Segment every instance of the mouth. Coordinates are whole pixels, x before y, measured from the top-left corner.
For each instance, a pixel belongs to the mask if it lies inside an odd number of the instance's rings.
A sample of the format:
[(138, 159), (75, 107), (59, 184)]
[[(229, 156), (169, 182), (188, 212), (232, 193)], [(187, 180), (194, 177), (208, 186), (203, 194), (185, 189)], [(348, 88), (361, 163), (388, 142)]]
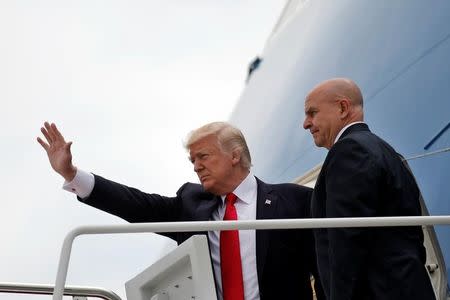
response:
[(203, 176), (199, 176), (200, 182), (204, 182), (206, 180), (208, 180), (206, 179), (210, 176), (208, 175), (201, 175)]

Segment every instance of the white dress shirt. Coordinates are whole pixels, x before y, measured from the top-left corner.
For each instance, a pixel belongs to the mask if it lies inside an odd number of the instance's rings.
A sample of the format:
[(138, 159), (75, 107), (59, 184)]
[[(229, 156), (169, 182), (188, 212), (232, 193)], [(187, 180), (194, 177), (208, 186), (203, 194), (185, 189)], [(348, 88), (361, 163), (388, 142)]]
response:
[[(255, 230), (240, 230), (239, 233), (240, 248), (242, 267), (244, 288), (245, 300), (260, 300), (256, 261), (256, 235)], [(233, 192), (237, 196), (237, 200), (235, 206), (237, 212), (238, 220), (256, 220), (257, 186), (256, 178), (250, 173)], [(219, 300), (223, 299), (222, 296), (222, 286), (220, 262), (220, 231), (208, 231), (209, 242), (215, 276), (216, 278), (216, 285), (218, 289)], [(223, 195), (221, 204), (216, 211), (212, 213), (211, 220), (223, 220), (225, 212), (225, 195)]]
[[(245, 300), (259, 300), (259, 289), (256, 260), (256, 235), (255, 230), (239, 230), (239, 236), (242, 267), (244, 288)], [(250, 173), (233, 192), (237, 197), (235, 204), (238, 220), (256, 220), (257, 188), (256, 178)], [(94, 175), (78, 168), (76, 175), (72, 181), (64, 183), (63, 189), (76, 194), (81, 198), (85, 198), (89, 196), (94, 188), (95, 182)], [(209, 243), (215, 277), (219, 300), (223, 300), (220, 261), (220, 231), (208, 231)], [(221, 205), (219, 205), (217, 210), (212, 213), (211, 220), (223, 220), (225, 212), (225, 195), (223, 195)]]

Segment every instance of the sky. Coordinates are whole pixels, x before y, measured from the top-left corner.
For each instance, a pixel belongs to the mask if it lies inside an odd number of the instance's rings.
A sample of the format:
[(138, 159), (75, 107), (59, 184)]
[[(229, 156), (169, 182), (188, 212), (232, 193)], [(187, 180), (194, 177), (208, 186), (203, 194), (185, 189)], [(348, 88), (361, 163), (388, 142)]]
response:
[[(72, 151), (76, 167), (149, 192), (170, 196), (186, 181), (198, 182), (183, 145), (184, 138), (191, 130), (211, 121), (227, 120), (245, 85), (247, 65), (260, 53), (286, 2), (281, 0), (204, 1), (148, 0), (109, 1), (91, 0), (69, 1), (65, 0), (0, 0), (0, 9), (0, 125), (1, 148), (0, 162), (1, 202), (0, 219), (1, 225), (0, 282), (54, 283), (62, 241), (69, 231), (80, 225), (125, 224), (123, 220), (82, 204), (71, 194), (61, 189), (64, 180), (51, 169), (44, 151), (36, 141), (44, 121), (55, 122), (68, 141), (73, 141)], [(136, 234), (81, 237), (75, 241), (66, 284), (96, 286), (111, 289), (125, 299), (124, 283), (176, 246), (174, 242), (154, 234)], [(47, 299), (42, 296), (0, 294), (0, 299)]]

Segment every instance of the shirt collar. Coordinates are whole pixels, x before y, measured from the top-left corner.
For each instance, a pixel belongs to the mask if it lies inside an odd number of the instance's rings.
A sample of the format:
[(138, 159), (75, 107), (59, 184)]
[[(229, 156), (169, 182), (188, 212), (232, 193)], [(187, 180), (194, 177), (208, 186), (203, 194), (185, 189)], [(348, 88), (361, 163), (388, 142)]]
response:
[(333, 144), (337, 142), (341, 136), (345, 131), (348, 128), (353, 125), (357, 124), (364, 123), (363, 121), (356, 121), (358, 122), (353, 122), (349, 124), (342, 128), (336, 137)]
[[(249, 204), (252, 198), (252, 197), (257, 190), (257, 183), (256, 179), (253, 174), (250, 172), (247, 176), (238, 186), (233, 192), (238, 198), (238, 199), (247, 204)], [(222, 201), (222, 205), (224, 205), (226, 195), (222, 195), (221, 197)]]

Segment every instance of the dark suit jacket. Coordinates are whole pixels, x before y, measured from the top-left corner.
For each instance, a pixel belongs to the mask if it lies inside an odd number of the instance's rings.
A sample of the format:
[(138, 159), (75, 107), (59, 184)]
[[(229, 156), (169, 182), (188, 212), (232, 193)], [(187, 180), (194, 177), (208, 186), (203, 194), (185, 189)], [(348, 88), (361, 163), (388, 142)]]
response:
[[(422, 300), (435, 299), (429, 278), (424, 265), (426, 257), (425, 249), (423, 245), (423, 234), (420, 227), (387, 227), (383, 228), (362, 228), (322, 229), (314, 230), (319, 271), (327, 299), (335, 300), (348, 299), (381, 299), (385, 300), (410, 299)], [(412, 175), (406, 168), (399, 156), (390, 145), (369, 131), (367, 124), (355, 124), (347, 129), (330, 150), (326, 158), (315, 187), (312, 202), (312, 216), (316, 218), (335, 217), (416, 216), (421, 215), (419, 199), (419, 190)]]
[[(120, 217), (130, 222), (206, 221), (210, 219), (212, 212), (217, 208), (220, 198), (204, 191), (200, 184), (185, 183), (178, 191), (175, 197), (166, 197), (156, 194), (148, 194), (132, 188), (116, 183), (95, 175), (95, 185), (90, 197), (82, 201), (87, 204)], [(261, 300), (268, 299), (312, 299), (310, 275), (316, 271), (313, 236), (311, 230), (262, 230), (256, 232), (256, 249), (258, 278)], [(312, 190), (306, 187), (293, 184), (286, 184), (268, 185), (257, 179), (257, 219), (294, 218), (307, 218), (310, 214), (310, 198)], [(197, 233), (193, 232), (166, 233), (165, 234), (180, 243)], [(321, 287), (316, 284), (316, 288), (322, 294)], [(266, 199), (270, 200), (270, 204), (266, 204)]]

